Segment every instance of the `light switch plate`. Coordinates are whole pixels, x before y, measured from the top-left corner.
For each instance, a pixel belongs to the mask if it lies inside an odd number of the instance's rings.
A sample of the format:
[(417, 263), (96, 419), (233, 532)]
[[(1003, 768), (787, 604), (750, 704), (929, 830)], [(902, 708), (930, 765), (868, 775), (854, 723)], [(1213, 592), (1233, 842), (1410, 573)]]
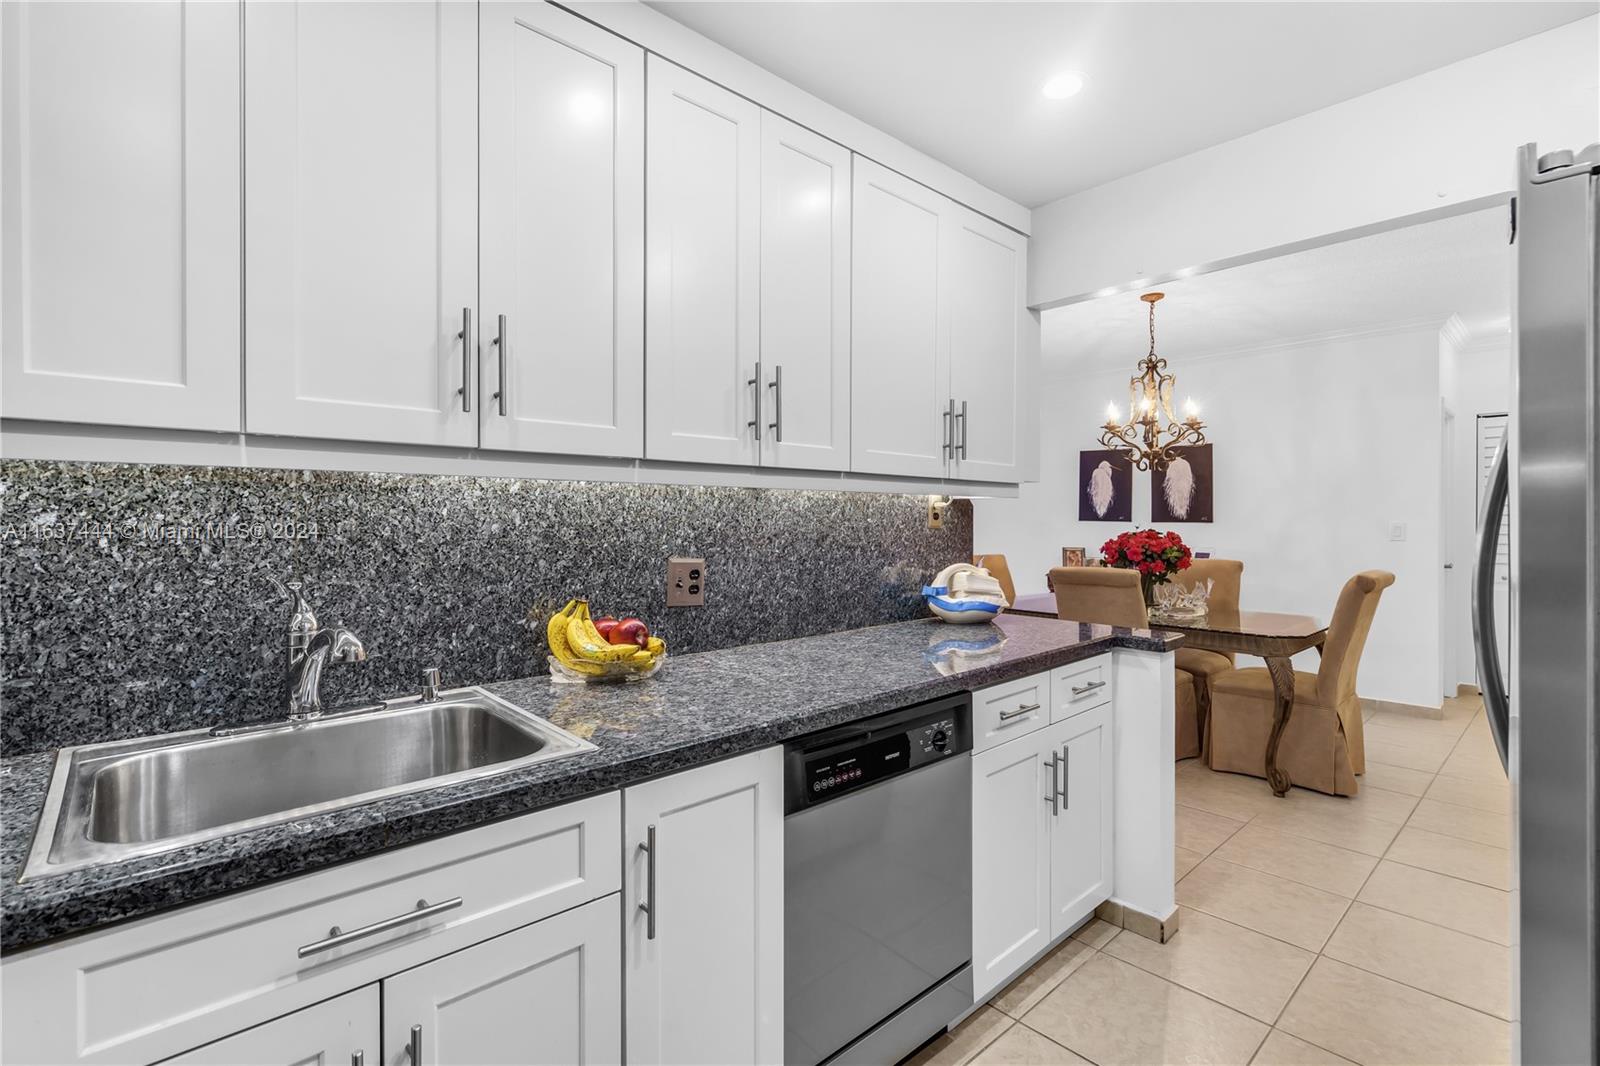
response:
[(667, 608), (703, 606), (705, 601), (706, 569), (705, 559), (699, 558), (670, 557), (667, 562), (666, 603)]
[(1389, 529), (1389, 537), (1391, 541), (1402, 542), (1406, 540), (1406, 525), (1402, 522), (1391, 522)]

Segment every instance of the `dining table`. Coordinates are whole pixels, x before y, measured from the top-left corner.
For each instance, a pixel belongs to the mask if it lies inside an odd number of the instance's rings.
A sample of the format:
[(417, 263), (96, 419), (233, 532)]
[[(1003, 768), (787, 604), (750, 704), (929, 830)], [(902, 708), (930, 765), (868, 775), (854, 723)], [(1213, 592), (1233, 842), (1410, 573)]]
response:
[[(1258, 657), (1264, 661), (1272, 681), (1275, 700), (1274, 717), (1265, 753), (1265, 777), (1275, 796), (1284, 797), (1292, 784), (1287, 774), (1275, 764), (1281, 738), (1294, 710), (1295, 680), (1292, 655), (1315, 648), (1320, 656), (1327, 632), (1326, 624), (1315, 616), (1265, 611), (1214, 609), (1202, 617), (1171, 620), (1152, 614), (1150, 628), (1183, 634), (1186, 647)], [(1020, 594), (1009, 610), (1014, 613), (1058, 618), (1054, 593)], [(1200, 707), (1202, 726), (1209, 713), (1209, 706)]]

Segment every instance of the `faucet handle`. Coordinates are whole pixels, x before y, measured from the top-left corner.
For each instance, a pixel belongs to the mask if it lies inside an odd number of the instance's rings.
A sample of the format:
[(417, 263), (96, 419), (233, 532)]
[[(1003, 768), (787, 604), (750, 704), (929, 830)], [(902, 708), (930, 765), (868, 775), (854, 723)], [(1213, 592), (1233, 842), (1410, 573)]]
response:
[(439, 692), (441, 681), (441, 671), (439, 667), (428, 667), (423, 670), (423, 683), (420, 698), (422, 702), (434, 702), (441, 698)]
[(302, 593), (303, 582), (298, 580), (281, 581), (274, 576), (268, 575), (269, 579), (291, 602), (291, 609), (287, 628), (291, 645), (303, 645), (320, 627), (317, 618)]

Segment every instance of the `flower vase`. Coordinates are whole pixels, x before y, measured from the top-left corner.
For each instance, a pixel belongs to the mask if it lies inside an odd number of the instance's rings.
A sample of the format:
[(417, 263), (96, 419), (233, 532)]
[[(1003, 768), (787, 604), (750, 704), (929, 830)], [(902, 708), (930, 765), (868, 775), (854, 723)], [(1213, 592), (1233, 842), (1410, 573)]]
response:
[(1148, 612), (1154, 608), (1155, 604), (1154, 590), (1157, 582), (1153, 575), (1141, 574), (1140, 576), (1143, 599)]

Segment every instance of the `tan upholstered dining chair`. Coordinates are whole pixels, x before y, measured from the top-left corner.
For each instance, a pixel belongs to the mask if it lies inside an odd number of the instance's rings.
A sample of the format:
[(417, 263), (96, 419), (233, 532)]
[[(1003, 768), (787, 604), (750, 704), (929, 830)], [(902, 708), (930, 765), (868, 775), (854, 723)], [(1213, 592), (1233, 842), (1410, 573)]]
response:
[[(1295, 700), (1277, 752), (1276, 764), (1295, 785), (1337, 795), (1355, 795), (1359, 787), (1355, 776), (1364, 773), (1364, 741), (1356, 681), (1360, 660), (1382, 592), (1396, 580), (1392, 573), (1366, 570), (1349, 579), (1340, 593), (1323, 647), (1320, 668), (1316, 673), (1295, 671)], [(1213, 769), (1265, 777), (1265, 754), (1275, 713), (1275, 697), (1269, 670), (1259, 667), (1217, 673), (1210, 678), (1212, 702), (1207, 741), (1209, 762)]]
[[(1049, 573), (1050, 583), (1056, 597), (1058, 617), (1062, 619), (1132, 628), (1150, 628), (1138, 572), (1132, 570), (1106, 567), (1055, 567)], [(1201, 747), (1195, 679), (1186, 669), (1175, 670), (1175, 759), (1199, 756)]]
[[(1213, 582), (1209, 600), (1210, 617), (1224, 624), (1229, 614), (1236, 618), (1239, 611), (1243, 562), (1236, 560), (1207, 558), (1192, 560), (1190, 567), (1170, 578), (1173, 584), (1189, 589), (1208, 580)], [(1211, 703), (1210, 682), (1211, 677), (1236, 667), (1234, 654), (1181, 646), (1176, 653), (1176, 666), (1194, 676), (1199, 730), (1203, 740), (1208, 735), (1207, 722)]]
[(981, 555), (975, 554), (972, 558), (973, 565), (985, 568), (1000, 585), (1009, 604), (1015, 604), (1016, 596), (1014, 581), (1005, 555), (990, 553)]

